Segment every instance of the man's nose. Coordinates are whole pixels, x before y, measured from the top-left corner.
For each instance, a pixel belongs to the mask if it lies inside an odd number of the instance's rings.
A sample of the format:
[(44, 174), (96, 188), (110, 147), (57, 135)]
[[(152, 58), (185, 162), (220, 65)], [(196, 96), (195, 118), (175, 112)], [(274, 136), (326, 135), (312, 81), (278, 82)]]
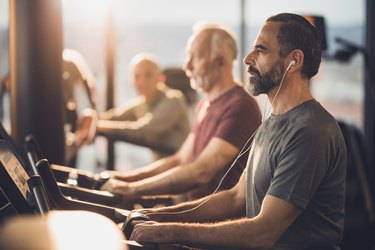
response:
[(190, 59), (188, 60), (187, 60), (184, 66), (184, 69), (185, 71), (193, 69), (192, 68), (192, 64)]
[(253, 56), (252, 54), (254, 53), (250, 52), (243, 60), (243, 63), (247, 65), (255, 65), (255, 61)]
[(184, 70), (187, 76), (189, 77), (192, 69), (192, 65), (190, 60), (186, 62), (184, 66)]

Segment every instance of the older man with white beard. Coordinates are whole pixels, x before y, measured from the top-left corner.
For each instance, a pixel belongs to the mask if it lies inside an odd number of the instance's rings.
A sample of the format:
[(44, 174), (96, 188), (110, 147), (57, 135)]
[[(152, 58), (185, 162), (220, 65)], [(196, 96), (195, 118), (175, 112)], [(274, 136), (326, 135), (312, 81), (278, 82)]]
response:
[[(159, 160), (146, 167), (127, 173), (114, 173), (114, 178), (110, 179), (101, 189), (130, 198), (134, 198), (146, 195), (180, 194), (185, 193), (190, 201), (209, 194), (213, 192), (239, 152), (249, 138), (261, 123), (261, 116), (259, 108), (255, 100), (242, 88), (240, 83), (236, 82), (232, 74), (233, 66), (237, 56), (237, 46), (234, 38), (229, 31), (219, 25), (206, 25), (193, 34), (187, 44), (187, 59), (185, 70), (191, 81), (191, 86), (203, 94), (203, 98), (197, 106), (195, 117), (195, 123), (190, 133), (176, 154)], [(236, 164), (226, 177), (219, 189), (229, 189), (236, 184), (246, 164), (247, 158), (245, 154), (237, 160)]]

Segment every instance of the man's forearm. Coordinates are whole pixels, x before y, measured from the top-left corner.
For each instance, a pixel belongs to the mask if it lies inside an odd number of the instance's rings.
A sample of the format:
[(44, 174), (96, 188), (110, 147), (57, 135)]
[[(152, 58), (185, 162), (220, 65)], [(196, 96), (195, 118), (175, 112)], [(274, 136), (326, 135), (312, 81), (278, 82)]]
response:
[(149, 242), (165, 244), (172, 244), (176, 243), (187, 246), (208, 249), (267, 249), (271, 247), (274, 242), (268, 234), (269, 230), (257, 219), (242, 218), (235, 220), (210, 224), (190, 223), (164, 223), (151, 225), (149, 226), (140, 224), (135, 227), (135, 231), (132, 235), (131, 239), (142, 242)]
[(120, 173), (118, 172), (114, 173), (114, 177), (117, 179), (129, 182), (133, 182), (142, 180), (159, 174), (165, 172), (179, 164), (179, 160), (177, 156), (173, 155), (172, 156), (166, 157), (159, 160), (145, 167), (132, 171), (124, 173)]
[(272, 246), (272, 242), (268, 241), (267, 230), (262, 225), (258, 225), (256, 220), (244, 218), (238, 220), (209, 224), (174, 224), (175, 228), (171, 227), (164, 232), (169, 235), (168, 231), (174, 232), (173, 238), (174, 237), (183, 245), (207, 249), (267, 249)]
[[(242, 200), (236, 197), (234, 190), (227, 190), (211, 196), (204, 197), (198, 200), (183, 203), (173, 206), (154, 209), (146, 210), (152, 220), (155, 220), (161, 222), (208, 222), (244, 217), (245, 215), (245, 206)], [(224, 199), (226, 202), (222, 202)]]
[(175, 194), (179, 194), (187, 191), (197, 186), (195, 179), (191, 177), (190, 169), (179, 166), (167, 171), (151, 177), (146, 179), (131, 183), (129, 183), (129, 188), (135, 196), (156, 195)]

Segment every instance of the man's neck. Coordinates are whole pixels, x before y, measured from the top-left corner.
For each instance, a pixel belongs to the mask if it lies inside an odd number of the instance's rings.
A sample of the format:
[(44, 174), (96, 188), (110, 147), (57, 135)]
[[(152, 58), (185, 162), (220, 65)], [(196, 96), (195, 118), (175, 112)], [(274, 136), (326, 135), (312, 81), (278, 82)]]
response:
[(215, 82), (211, 89), (207, 92), (205, 92), (205, 95), (207, 99), (211, 102), (215, 100), (231, 89), (239, 85), (234, 81), (232, 75), (229, 76), (225, 77), (219, 77), (217, 82)]
[(285, 82), (277, 95), (275, 97), (277, 89), (272, 91), (269, 96), (269, 100), (272, 104), (272, 115), (280, 115), (307, 101), (313, 99), (313, 97), (310, 92), (307, 79), (306, 81)]

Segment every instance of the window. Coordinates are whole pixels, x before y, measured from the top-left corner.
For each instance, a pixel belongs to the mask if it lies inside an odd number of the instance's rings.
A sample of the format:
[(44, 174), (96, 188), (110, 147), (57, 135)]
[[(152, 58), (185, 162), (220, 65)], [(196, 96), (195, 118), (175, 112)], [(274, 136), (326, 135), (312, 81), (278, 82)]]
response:
[[(364, 44), (365, 21), (365, 1), (343, 0), (326, 1), (322, 0), (311, 1), (287, 0), (283, 1), (269, 0), (266, 5), (262, 0), (242, 0), (237, 1), (217, 0), (199, 0), (185, 1), (163, 0), (114, 0), (110, 1), (94, 0), (90, 1), (82, 0), (71, 1), (63, 0), (64, 36), (65, 47), (77, 50), (83, 55), (96, 78), (97, 83), (98, 107), (100, 111), (105, 111), (106, 82), (105, 59), (108, 34), (106, 29), (111, 26), (114, 31), (114, 40), (112, 44), (115, 50), (115, 106), (123, 105), (136, 95), (129, 80), (129, 60), (137, 53), (147, 51), (153, 53), (159, 58), (162, 67), (182, 67), (185, 61), (185, 48), (186, 42), (192, 32), (192, 26), (198, 22), (215, 22), (227, 26), (234, 34), (238, 40), (240, 48), (246, 48), (238, 57), (238, 62), (233, 74), (239, 79), (247, 80), (247, 75), (242, 65), (242, 60), (250, 50), (261, 26), (268, 16), (282, 12), (290, 12), (306, 15), (324, 16), (328, 46), (328, 49), (322, 62), (319, 74), (311, 80), (311, 86), (314, 97), (338, 119), (348, 121), (363, 129), (363, 103), (364, 95), (363, 80), (363, 60), (360, 54), (354, 56), (348, 63), (341, 63), (332, 59), (334, 52), (341, 46), (334, 41), (336, 37), (344, 38), (360, 46)], [(122, 143), (116, 143), (116, 169), (128, 170), (146, 164), (152, 160), (148, 150)], [(87, 153), (96, 157), (99, 162), (105, 163), (105, 148), (102, 141), (96, 149), (90, 148)], [(243, 9), (245, 14), (245, 41), (241, 41), (241, 13)], [(263, 96), (257, 98), (262, 110), (267, 99)], [(81, 157), (87, 160), (91, 157)]]
[(324, 17), (325, 21), (326, 35), (328, 48), (322, 61), (318, 75), (313, 78), (310, 83), (314, 97), (332, 114), (338, 119), (349, 122), (363, 129), (363, 111), (364, 89), (363, 57), (359, 54), (354, 56), (351, 60), (345, 63), (341, 63), (333, 58), (334, 53), (341, 47), (335, 40), (338, 37), (360, 46), (364, 46), (365, 30), (365, 1), (341, 0), (323, 1), (325, 0), (307, 1), (289, 0), (281, 1), (273, 0), (269, 1), (266, 9), (262, 0), (248, 0), (246, 9), (247, 25), (249, 33), (247, 43), (250, 48), (260, 28), (266, 18), (272, 15), (283, 12), (289, 12), (304, 15), (315, 15)]
[[(128, 0), (106, 1), (99, 0), (89, 1), (83, 0), (69, 1), (63, 1), (64, 47), (79, 51), (87, 61), (97, 80), (98, 107), (101, 112), (105, 110), (106, 77), (105, 66), (106, 30), (109, 24), (114, 29), (115, 67), (115, 106), (120, 106), (131, 100), (136, 94), (129, 80), (129, 60), (138, 53), (146, 51), (155, 54), (163, 68), (172, 67), (182, 67), (185, 61), (185, 45), (192, 32), (192, 26), (198, 22), (219, 23), (228, 27), (238, 39), (239, 33), (239, 23), (240, 1), (213, 0), (185, 1), (163, 0), (146, 0), (132, 1)], [(126, 170), (146, 164), (153, 160), (149, 150), (123, 143), (116, 143), (116, 169), (122, 169)], [(105, 163), (105, 146), (102, 141), (96, 144), (96, 150), (92, 147), (85, 147), (83, 155), (89, 154), (97, 157), (100, 164)], [(87, 162), (88, 157), (80, 157), (79, 165), (93, 165)], [(235, 73), (237, 77), (241, 74), (238, 67), (243, 62), (240, 56)]]

